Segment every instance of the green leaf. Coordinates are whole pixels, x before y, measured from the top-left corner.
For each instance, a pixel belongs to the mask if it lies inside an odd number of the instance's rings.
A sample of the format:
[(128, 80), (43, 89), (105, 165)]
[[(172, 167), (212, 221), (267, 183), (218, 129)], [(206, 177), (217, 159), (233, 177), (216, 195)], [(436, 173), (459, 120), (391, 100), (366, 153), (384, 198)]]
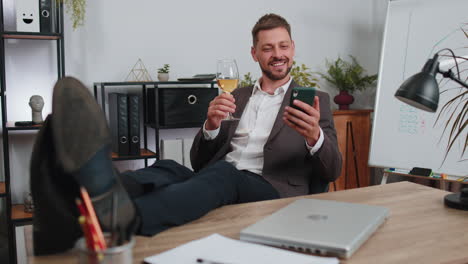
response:
[[(442, 114), (449, 112), (449, 116), (444, 123), (444, 128), (440, 137), (439, 142), (443, 139), (443, 135), (449, 133), (447, 145), (445, 152), (444, 158), (442, 164), (445, 162), (448, 155), (457, 140), (460, 139), (463, 143), (463, 134), (464, 130), (468, 129), (468, 91), (464, 90), (452, 98), (446, 103), (443, 106), (437, 117), (434, 125), (441, 121)], [(466, 151), (468, 147), (468, 133), (465, 133), (464, 146), (463, 146), (460, 158), (462, 158)]]
[(296, 82), (299, 85), (305, 87), (315, 87), (319, 88), (318, 79), (314, 77), (314, 73), (305, 64), (297, 65), (296, 66), (296, 61), (294, 61), (290, 73), (292, 77)]
[(251, 73), (249, 72), (245, 74), (243, 79), (241, 81), (239, 87), (253, 86), (255, 84), (256, 80), (252, 79)]

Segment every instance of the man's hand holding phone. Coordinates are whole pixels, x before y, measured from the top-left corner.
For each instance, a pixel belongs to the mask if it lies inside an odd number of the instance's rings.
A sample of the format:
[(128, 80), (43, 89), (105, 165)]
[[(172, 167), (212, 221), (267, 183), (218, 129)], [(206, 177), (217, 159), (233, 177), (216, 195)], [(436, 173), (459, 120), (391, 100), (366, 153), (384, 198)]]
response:
[[(320, 135), (320, 128), (319, 124), (320, 116), (320, 106), (318, 97), (315, 94), (315, 88), (298, 88), (294, 87), (292, 91), (291, 96), (290, 105), (285, 108), (283, 119), (288, 126), (294, 129), (305, 138), (309, 146), (314, 146), (318, 140)], [(309, 91), (313, 89), (313, 92)]]

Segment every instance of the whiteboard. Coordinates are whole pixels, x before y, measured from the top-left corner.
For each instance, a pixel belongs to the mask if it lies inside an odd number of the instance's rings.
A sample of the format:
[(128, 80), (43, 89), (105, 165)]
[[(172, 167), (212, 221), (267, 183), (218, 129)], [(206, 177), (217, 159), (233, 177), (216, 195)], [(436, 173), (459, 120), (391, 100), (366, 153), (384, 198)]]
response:
[[(443, 48), (451, 48), (457, 56), (468, 56), (468, 27), (468, 0), (398, 0), (389, 2), (388, 6), (383, 45), (381, 54), (379, 76), (376, 97), (375, 113), (372, 133), (369, 166), (408, 169), (415, 167), (431, 168), (434, 172), (458, 176), (468, 176), (468, 150), (462, 157), (462, 149), (468, 130), (464, 130), (462, 135), (449, 153), (447, 159), (443, 162), (449, 136), (447, 132), (443, 133), (444, 122), (435, 122), (438, 115), (443, 105), (462, 90), (459, 85), (438, 75), (440, 90), (448, 90), (441, 94), (437, 113), (429, 113), (412, 107), (403, 103), (395, 98), (394, 94), (405, 79), (420, 71), (426, 61)], [(453, 59), (445, 57), (438, 59), (441, 63), (441, 69), (445, 70), (454, 66)], [(461, 79), (466, 81), (468, 77), (468, 62), (460, 63)], [(444, 121), (448, 119), (449, 112), (440, 117)]]

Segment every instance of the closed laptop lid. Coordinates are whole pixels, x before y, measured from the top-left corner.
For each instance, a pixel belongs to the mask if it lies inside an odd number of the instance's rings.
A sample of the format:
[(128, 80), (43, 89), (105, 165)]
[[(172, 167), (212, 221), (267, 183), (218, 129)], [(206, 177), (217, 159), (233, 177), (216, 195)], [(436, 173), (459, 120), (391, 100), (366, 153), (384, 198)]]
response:
[(240, 239), (255, 242), (280, 246), (288, 246), (295, 245), (299, 247), (318, 249), (323, 249), (323, 252), (334, 253), (339, 256), (347, 257), (355, 251), (376, 229), (385, 219), (390, 211), (386, 208), (367, 205), (315, 199), (299, 199), (269, 216), (250, 226), (241, 231)]

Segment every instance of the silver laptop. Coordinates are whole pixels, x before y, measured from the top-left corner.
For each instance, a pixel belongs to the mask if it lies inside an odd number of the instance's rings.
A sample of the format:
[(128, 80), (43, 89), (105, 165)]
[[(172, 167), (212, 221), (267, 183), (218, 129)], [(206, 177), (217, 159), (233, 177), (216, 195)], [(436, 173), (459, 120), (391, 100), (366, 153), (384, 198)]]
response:
[(241, 240), (286, 248), (304, 252), (348, 258), (355, 252), (386, 219), (389, 214), (389, 210), (383, 207), (316, 199), (299, 199), (269, 216), (246, 228), (241, 231), (240, 236)]

